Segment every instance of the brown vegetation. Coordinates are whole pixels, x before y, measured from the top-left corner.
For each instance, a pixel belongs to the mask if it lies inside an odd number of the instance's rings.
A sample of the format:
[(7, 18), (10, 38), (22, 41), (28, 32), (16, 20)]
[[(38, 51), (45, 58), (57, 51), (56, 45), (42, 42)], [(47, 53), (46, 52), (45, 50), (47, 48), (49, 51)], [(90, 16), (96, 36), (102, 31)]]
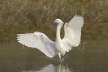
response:
[[(85, 24), (83, 30), (83, 34), (82, 39), (108, 39), (108, 0), (0, 0), (0, 40), (10, 40), (15, 39), (16, 34), (19, 33), (25, 33), (29, 32), (40, 31), (45, 33), (51, 37), (53, 40), (55, 37), (56, 25), (53, 24), (54, 19), (59, 18), (66, 22), (70, 20), (75, 14), (84, 16), (85, 20)], [(62, 34), (63, 36), (63, 33)]]

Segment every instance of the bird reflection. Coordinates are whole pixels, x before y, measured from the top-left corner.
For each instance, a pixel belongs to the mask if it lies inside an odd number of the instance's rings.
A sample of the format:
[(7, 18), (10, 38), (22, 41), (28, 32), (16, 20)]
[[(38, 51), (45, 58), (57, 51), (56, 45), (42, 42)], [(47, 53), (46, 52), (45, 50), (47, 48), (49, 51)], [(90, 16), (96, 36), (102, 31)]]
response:
[(25, 71), (27, 70), (23, 71), (21, 72), (73, 72), (71, 71), (70, 71), (69, 67), (63, 64), (56, 65), (52, 64), (48, 64), (50, 65), (47, 65), (43, 67), (39, 70), (29, 70)]
[(59, 64), (57, 68), (57, 72), (73, 72), (71, 71), (70, 71), (69, 67), (65, 65), (61, 64)]

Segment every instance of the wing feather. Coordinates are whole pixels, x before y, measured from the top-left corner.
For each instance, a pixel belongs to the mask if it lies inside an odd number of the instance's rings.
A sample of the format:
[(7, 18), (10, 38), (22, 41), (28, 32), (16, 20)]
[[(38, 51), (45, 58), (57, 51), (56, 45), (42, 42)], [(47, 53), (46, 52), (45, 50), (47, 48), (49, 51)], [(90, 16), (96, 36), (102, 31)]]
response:
[(55, 54), (55, 42), (49, 39), (44, 33), (39, 32), (35, 32), (33, 33), (19, 34), (17, 34), (17, 38), (18, 42), (28, 47), (35, 48), (36, 48), (42, 52), (47, 56), (51, 58), (55, 56), (56, 52)]
[(69, 22), (64, 25), (64, 30), (65, 34), (63, 40), (64, 44), (66, 47), (66, 49), (67, 47), (69, 51), (72, 47), (75, 47), (79, 45), (80, 44), (81, 34), (81, 28), (83, 27), (84, 21), (83, 17), (81, 16), (74, 16)]

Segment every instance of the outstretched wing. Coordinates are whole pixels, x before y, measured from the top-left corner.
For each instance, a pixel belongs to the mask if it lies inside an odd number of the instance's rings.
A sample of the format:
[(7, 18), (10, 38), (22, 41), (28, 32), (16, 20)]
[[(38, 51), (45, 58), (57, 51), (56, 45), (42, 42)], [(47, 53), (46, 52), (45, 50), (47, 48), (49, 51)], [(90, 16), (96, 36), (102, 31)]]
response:
[(70, 49), (73, 47), (75, 47), (79, 45), (80, 44), (81, 34), (81, 28), (83, 27), (84, 21), (83, 17), (81, 16), (74, 16), (69, 22), (64, 25), (64, 30), (65, 34), (63, 40), (63, 42), (66, 47)]
[(35, 48), (36, 48), (42, 52), (47, 56), (51, 58), (55, 56), (56, 55), (55, 50), (55, 42), (54, 42), (47, 37), (44, 33), (39, 32), (35, 32), (33, 33), (19, 34), (17, 34), (17, 38), (18, 42), (28, 47)]

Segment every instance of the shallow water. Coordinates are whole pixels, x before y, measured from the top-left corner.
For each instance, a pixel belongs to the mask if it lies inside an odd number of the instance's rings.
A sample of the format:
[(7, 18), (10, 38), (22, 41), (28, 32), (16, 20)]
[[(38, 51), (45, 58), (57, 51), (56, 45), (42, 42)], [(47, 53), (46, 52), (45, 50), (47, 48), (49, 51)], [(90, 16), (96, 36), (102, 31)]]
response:
[(14, 41), (8, 42), (0, 42), (0, 72), (107, 72), (108, 70), (108, 40), (91, 40), (83, 41), (82, 39), (81, 45), (79, 47), (71, 49), (73, 50), (67, 54), (64, 58), (64, 62), (60, 63), (57, 58), (51, 59), (48, 58), (39, 51), (35, 49), (33, 49), (23, 46), (20, 44)]

